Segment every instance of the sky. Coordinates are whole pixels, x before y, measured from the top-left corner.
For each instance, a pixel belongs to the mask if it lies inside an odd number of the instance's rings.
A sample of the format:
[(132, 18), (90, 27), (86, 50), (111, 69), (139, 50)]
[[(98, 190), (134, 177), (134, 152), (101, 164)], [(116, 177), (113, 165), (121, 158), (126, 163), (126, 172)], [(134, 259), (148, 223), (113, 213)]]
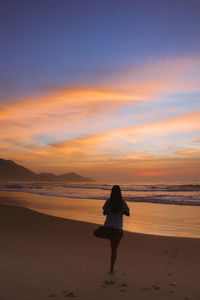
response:
[(200, 181), (200, 0), (96, 0), (8, 0), (1, 2), (0, 21), (1, 50), (0, 57), (0, 158), (10, 159), (36, 172), (50, 172), (61, 174), (73, 171), (100, 181), (121, 181), (125, 182), (144, 181)]

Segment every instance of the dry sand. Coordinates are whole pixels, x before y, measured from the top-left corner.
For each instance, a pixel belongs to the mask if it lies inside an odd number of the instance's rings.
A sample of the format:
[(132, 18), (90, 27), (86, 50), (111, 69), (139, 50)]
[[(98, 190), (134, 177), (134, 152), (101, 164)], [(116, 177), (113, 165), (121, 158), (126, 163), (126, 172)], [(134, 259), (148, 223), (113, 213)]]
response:
[(18, 300), (41, 299), (59, 299), (74, 298), (87, 300), (102, 299), (136, 299), (160, 300), (165, 299), (200, 300), (200, 239), (178, 238), (164, 237), (131, 233), (125, 232), (119, 248), (115, 274), (108, 274), (110, 258), (109, 241), (93, 237), (92, 232), (98, 225), (75, 221), (67, 220), (42, 214), (20, 207), (0, 205), (0, 299)]

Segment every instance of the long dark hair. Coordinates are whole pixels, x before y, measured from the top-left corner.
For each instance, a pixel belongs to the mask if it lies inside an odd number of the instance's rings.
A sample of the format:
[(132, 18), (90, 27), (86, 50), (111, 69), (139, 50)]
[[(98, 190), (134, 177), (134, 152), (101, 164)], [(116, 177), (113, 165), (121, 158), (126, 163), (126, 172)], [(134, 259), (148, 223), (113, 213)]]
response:
[(121, 194), (121, 190), (119, 186), (118, 185), (114, 185), (112, 188), (109, 200), (109, 204), (108, 204), (111, 209), (112, 213), (118, 213), (118, 212), (122, 207), (122, 202), (123, 202)]

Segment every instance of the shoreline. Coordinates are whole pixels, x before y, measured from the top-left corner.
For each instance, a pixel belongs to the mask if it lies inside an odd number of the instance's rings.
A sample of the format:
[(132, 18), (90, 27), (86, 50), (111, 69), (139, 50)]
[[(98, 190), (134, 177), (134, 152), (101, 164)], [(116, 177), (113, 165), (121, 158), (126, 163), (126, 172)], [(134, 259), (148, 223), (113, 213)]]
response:
[[(0, 211), (2, 207), (5, 207), (17, 209), (21, 209), (29, 211), (35, 214), (41, 215), (41, 216), (53, 218), (54, 220), (60, 222), (64, 221), (69, 222), (73, 222), (78, 224), (78, 226), (82, 226), (80, 225), (84, 224), (88, 226), (94, 226), (94, 228), (98, 228), (96, 227), (101, 226), (101, 224), (88, 222), (87, 221), (83, 221), (67, 218), (56, 216), (55, 216), (45, 213), (40, 212), (30, 208), (28, 208), (24, 206), (20, 206), (9, 204), (4, 204), (0, 203)], [(142, 238), (154, 238), (169, 239), (192, 240), (196, 240), (200, 242), (200, 238), (190, 237), (184, 237), (170, 236), (166, 236), (149, 233), (132, 232), (127, 230), (123, 229), (124, 232), (126, 232), (126, 234), (130, 234), (132, 235), (139, 236)], [(99, 240), (103, 240), (102, 239), (99, 239)], [(104, 240), (106, 240), (107, 239), (103, 239)]]
[[(197, 238), (200, 238), (200, 207), (194, 206), (173, 205), (163, 204), (130, 202), (128, 203), (131, 213), (130, 218), (124, 217), (124, 231), (161, 236), (169, 236)], [(6, 191), (0, 191), (0, 203), (26, 207), (36, 211), (57, 217), (63, 217), (61, 218), (88, 222), (94, 224), (98, 224), (103, 225), (105, 218), (102, 213), (102, 207), (105, 200), (84, 199), (70, 198), (51, 196), (41, 195), (33, 193)]]
[[(195, 203), (189, 202), (184, 202), (184, 203), (172, 201), (164, 201), (152, 199), (146, 200), (142, 199), (136, 200), (137, 199), (133, 200), (124, 199), (129, 203), (139, 203), (160, 204), (167, 205), (182, 206), (197, 207), (195, 206), (200, 207), (200, 203), (199, 202), (194, 204)], [(70, 196), (72, 197), (67, 196), (64, 194), (51, 194), (39, 192), (26, 191), (22, 191), (21, 189), (12, 190), (6, 189), (0, 189), (0, 192), (4, 192), (23, 193), (33, 194), (41, 196), (54, 197), (58, 197), (72, 199), (77, 199), (81, 200), (82, 199), (86, 199), (86, 198), (79, 197), (77, 196)], [(92, 198), (88, 198), (87, 199), (94, 200), (102, 201), (100, 200), (106, 201), (107, 199)], [(16, 182), (17, 184), (20, 182)], [(137, 192), (137, 191), (138, 190), (134, 191)], [(183, 192), (185, 192), (184, 190)]]
[(200, 296), (199, 285), (199, 275), (200, 263), (199, 259), (200, 245), (200, 239), (173, 237), (168, 237), (126, 232), (119, 246), (116, 264), (116, 273), (108, 274), (110, 257), (109, 241), (96, 238), (92, 234), (97, 225), (89, 223), (69, 220), (42, 214), (26, 208), (6, 205), (0, 205), (0, 241), (1, 245), (0, 252), (0, 263), (2, 275), (0, 284), (1, 292), (1, 299), (11, 299), (18, 300), (36, 299), (41, 300), (54, 298), (61, 299), (74, 296), (82, 300), (119, 299), (142, 299), (146, 300), (181, 299), (198, 300)]

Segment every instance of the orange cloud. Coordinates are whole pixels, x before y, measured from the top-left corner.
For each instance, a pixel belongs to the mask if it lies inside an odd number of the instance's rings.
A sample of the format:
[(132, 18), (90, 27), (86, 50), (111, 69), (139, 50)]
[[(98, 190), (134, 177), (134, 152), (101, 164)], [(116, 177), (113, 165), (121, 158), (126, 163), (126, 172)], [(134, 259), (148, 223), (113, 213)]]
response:
[[(27, 158), (33, 158), (43, 165), (51, 160), (58, 164), (62, 165), (63, 161), (82, 164), (92, 162), (104, 162), (110, 164), (117, 163), (121, 165), (145, 161), (153, 161), (156, 157), (156, 147), (154, 152), (147, 147), (143, 149), (143, 142), (149, 143), (163, 136), (169, 136), (174, 134), (195, 132), (200, 130), (200, 111), (194, 112), (154, 122), (147, 122), (143, 124), (121, 128), (118, 126), (119, 114), (116, 118), (116, 113), (124, 106), (135, 104), (139, 101), (144, 104), (148, 101), (162, 101), (162, 95), (174, 92), (191, 92), (200, 90), (198, 73), (200, 62), (200, 57), (194, 59), (186, 58), (170, 60), (163, 62), (152, 62), (142, 66), (117, 71), (112, 74), (104, 84), (89, 85), (85, 88), (78, 88), (70, 89), (62, 88), (25, 99), (18, 99), (8, 102), (0, 101), (0, 139), (2, 152), (6, 157), (22, 159)], [(38, 136), (51, 137), (47, 140), (37, 139)], [(135, 145), (140, 145), (141, 150), (136, 149)], [(144, 115), (149, 113), (144, 110)], [(176, 152), (181, 155), (186, 153)], [(124, 116), (125, 125), (126, 120)]]
[[(111, 109), (138, 101), (156, 101), (152, 97), (161, 93), (165, 93), (191, 91), (200, 91), (199, 82), (199, 77), (197, 75), (200, 65), (200, 57), (191, 58), (185, 57), (182, 58), (156, 62), (151, 62), (139, 67), (133, 67), (113, 72), (114, 79), (107, 78), (106, 84), (99, 83), (94, 86), (88, 85), (88, 88), (76, 88), (72, 89), (66, 88), (57, 88), (53, 91), (47, 92), (39, 96), (35, 96), (25, 99), (17, 99), (10, 102), (2, 100), (0, 106), (0, 120), (18, 120), (22, 118), (27, 121), (33, 118), (38, 119), (45, 118), (66, 121), (72, 114), (76, 114), (81, 117), (89, 117), (111, 108)], [(197, 76), (188, 77), (190, 74), (194, 74)]]
[[(132, 103), (135, 101), (133, 96), (124, 93), (100, 90), (93, 90), (79, 89), (75, 90), (61, 89), (48, 94), (48, 93), (39, 97), (23, 100), (18, 100), (10, 102), (1, 102), (0, 106), (0, 134), (0, 140), (7, 138), (13, 139), (13, 136), (18, 136), (27, 141), (32, 139), (34, 135), (43, 134), (47, 134), (56, 135), (57, 133), (66, 132), (66, 128), (71, 128), (67, 131), (71, 133), (73, 127), (75, 132), (84, 126), (86, 127), (86, 132), (90, 125), (86, 123), (88, 119), (93, 119), (100, 115), (105, 111), (109, 111), (115, 113), (123, 104)], [(93, 121), (93, 129), (95, 125)]]
[[(154, 140), (156, 136), (162, 136), (177, 133), (182, 133), (195, 131), (200, 129), (200, 112), (195, 112), (171, 118), (168, 119), (127, 128), (104, 131), (98, 134), (88, 135), (78, 138), (69, 139), (64, 141), (38, 145), (27, 141), (24, 135), (20, 136), (13, 135), (13, 139), (8, 138), (1, 141), (6, 153), (9, 151), (16, 153), (20, 153), (24, 155), (34, 155), (39, 158), (42, 154), (43, 157), (51, 155), (58, 159), (59, 156), (63, 158), (67, 156), (69, 160), (83, 162), (106, 161), (109, 163), (119, 160), (119, 164), (127, 162), (128, 163), (138, 161), (153, 160), (157, 154), (152, 152), (145, 155), (146, 150), (139, 150), (141, 151), (134, 150), (136, 145), (144, 141), (151, 139)], [(187, 154), (182, 152), (176, 154)], [(12, 131), (9, 132), (12, 136)], [(7, 135), (8, 130), (5, 134)]]
[(173, 58), (166, 60), (155, 61), (151, 61), (142, 65), (125, 68), (112, 72), (113, 79), (111, 82), (111, 87), (113, 85), (117, 87), (118, 90), (133, 92), (136, 90), (140, 92), (145, 98), (153, 96), (156, 94), (179, 92), (183, 93), (188, 91), (193, 92), (200, 91), (199, 81), (200, 77), (199, 71), (200, 65), (200, 55), (195, 57), (189, 57)]
[(189, 155), (190, 156), (191, 155), (200, 154), (200, 150), (180, 150), (175, 152), (176, 154)]
[(119, 148), (119, 156), (120, 154), (120, 147), (124, 147), (125, 144), (129, 142), (133, 145), (138, 143), (139, 140), (144, 139), (149, 139), (161, 135), (159, 136), (169, 135), (175, 133), (180, 133), (191, 132), (195, 131), (200, 130), (200, 112), (194, 112), (192, 113), (186, 114), (151, 123), (147, 123), (143, 125), (137, 125), (137, 126), (103, 132), (98, 134), (90, 135), (83, 137), (50, 144), (49, 145), (57, 150), (63, 151), (67, 153), (75, 151), (84, 150), (87, 152), (89, 152), (100, 149), (108, 148), (110, 144), (113, 150), (117, 144)]
[[(0, 119), (19, 119), (23, 117), (27, 121), (31, 118), (41, 118), (46, 117), (54, 119), (59, 119), (63, 120), (68, 117), (72, 114), (77, 112), (82, 116), (80, 117), (88, 116), (93, 113), (98, 113), (101, 105), (103, 110), (113, 104), (113, 106), (117, 106), (118, 102), (122, 104), (123, 102), (130, 101), (134, 100), (132, 96), (124, 93), (100, 90), (86, 89), (76, 89), (72, 90), (68, 89), (56, 89), (54, 92), (48, 93), (41, 96), (28, 99), (24, 100), (18, 100), (10, 102), (5, 102), (1, 103), (1, 110)], [(98, 105), (98, 110), (95, 110), (95, 105)]]

